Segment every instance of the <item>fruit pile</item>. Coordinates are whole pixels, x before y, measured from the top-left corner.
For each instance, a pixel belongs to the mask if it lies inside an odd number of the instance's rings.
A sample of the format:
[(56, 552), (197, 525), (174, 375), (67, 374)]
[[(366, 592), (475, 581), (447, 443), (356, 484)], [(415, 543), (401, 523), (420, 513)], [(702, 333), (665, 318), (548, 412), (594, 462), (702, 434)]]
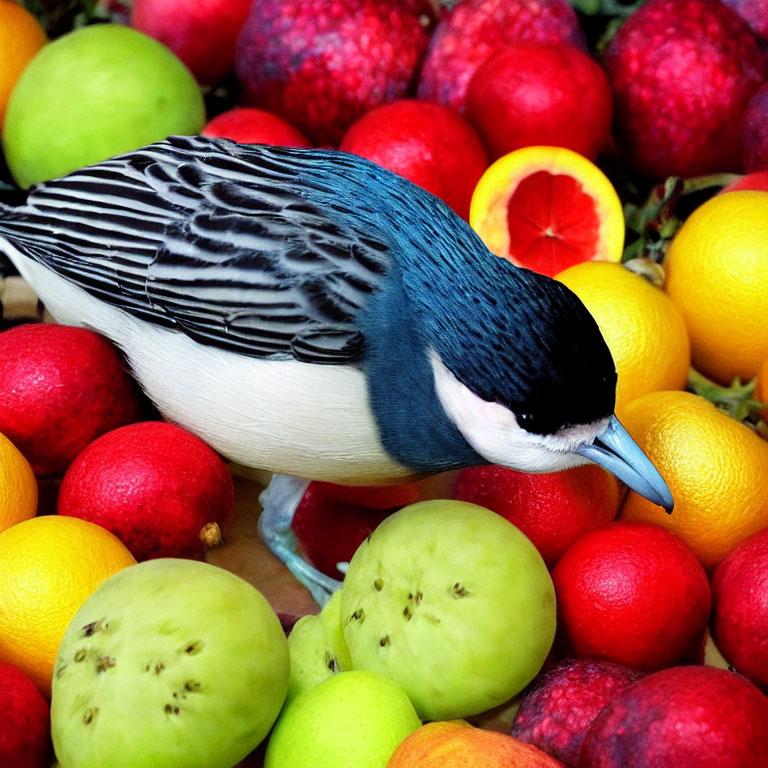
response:
[(0, 0), (0, 203), (14, 204), (30, 186), (173, 134), (202, 134), (244, 142), (332, 148), (366, 157), (433, 193), (468, 222), (495, 255), (558, 279), (581, 299), (601, 329), (617, 365), (617, 416), (662, 473), (676, 501), (671, 516), (592, 464), (556, 474), (529, 475), (490, 465), (386, 489), (310, 484), (292, 526), (305, 558), (344, 585), (320, 611), (310, 612), (302, 589), (291, 582), (278, 601), (269, 590), (275, 566), (253, 567), (255, 533), (236, 519), (236, 493), (247, 486), (204, 441), (158, 416), (109, 342), (87, 329), (7, 318), (0, 324), (0, 766), (11, 768), (146, 768), (500, 766), (765, 768), (768, 760), (768, 368), (768, 0), (651, 0), (623, 5), (606, 0), (97, 0), (69, 3)]

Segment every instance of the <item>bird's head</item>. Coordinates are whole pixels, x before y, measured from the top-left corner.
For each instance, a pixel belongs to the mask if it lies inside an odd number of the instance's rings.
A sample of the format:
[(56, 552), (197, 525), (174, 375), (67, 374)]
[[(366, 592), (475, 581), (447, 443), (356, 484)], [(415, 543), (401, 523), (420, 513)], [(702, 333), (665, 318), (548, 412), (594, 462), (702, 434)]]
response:
[(528, 472), (552, 472), (592, 461), (608, 469), (631, 488), (671, 512), (673, 501), (666, 483), (614, 415), (617, 374), (611, 354), (597, 324), (579, 298), (561, 283), (530, 271), (516, 268), (501, 258), (489, 260), (479, 277), (477, 273), (465, 282), (452, 280), (442, 294), (440, 278), (428, 286), (428, 303), (422, 304), (419, 314), (426, 340), (436, 393), (444, 411), (475, 452), (488, 462)]

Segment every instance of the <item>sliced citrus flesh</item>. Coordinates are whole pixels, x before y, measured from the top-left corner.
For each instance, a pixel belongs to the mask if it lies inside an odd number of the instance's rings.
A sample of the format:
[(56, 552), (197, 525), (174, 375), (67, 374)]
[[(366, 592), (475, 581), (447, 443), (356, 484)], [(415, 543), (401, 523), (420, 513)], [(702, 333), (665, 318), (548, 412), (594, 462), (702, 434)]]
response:
[(470, 224), (493, 253), (508, 259), (517, 265), (551, 276), (569, 267), (588, 261), (620, 262), (624, 241), (624, 222), (622, 205), (612, 184), (599, 168), (580, 154), (561, 147), (537, 146), (523, 148), (503, 156), (487, 169), (476, 186), (470, 206)]

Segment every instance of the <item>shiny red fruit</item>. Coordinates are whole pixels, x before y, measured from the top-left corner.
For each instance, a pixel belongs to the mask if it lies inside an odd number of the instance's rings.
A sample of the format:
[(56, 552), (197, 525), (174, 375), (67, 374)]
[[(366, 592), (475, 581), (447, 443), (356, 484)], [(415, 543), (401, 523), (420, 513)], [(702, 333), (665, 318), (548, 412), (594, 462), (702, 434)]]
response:
[(604, 58), (614, 94), (616, 136), (624, 158), (636, 171), (650, 177), (663, 178), (672, 175), (687, 177), (723, 171), (740, 172), (742, 165), (739, 125), (750, 98), (765, 78), (766, 70), (764, 55), (748, 26), (738, 15), (719, 0), (648, 0), (624, 22), (610, 43)]
[(340, 145), (341, 150), (360, 155), (406, 178), (440, 198), (464, 219), (468, 219), (471, 196), (478, 181), (488, 165), (487, 155), (477, 134), (463, 118), (450, 109), (430, 102), (415, 100), (401, 100), (372, 109), (353, 124), (344, 137)]
[(570, 547), (560, 559), (552, 572), (557, 597), (560, 640), (569, 655), (609, 661), (644, 671), (651, 671), (692, 659), (700, 652), (710, 613), (711, 597), (709, 582), (705, 571), (692, 551), (674, 534), (651, 524), (620, 521), (610, 523), (587, 534)]
[(492, 160), (524, 146), (548, 145), (565, 147), (581, 154), (593, 161), (609, 145), (612, 110), (612, 96), (607, 76), (601, 66), (589, 56), (571, 45), (563, 43), (557, 44), (518, 43), (500, 48), (478, 67), (469, 84), (466, 105), (466, 117), (479, 134)]
[(137, 387), (125, 369), (122, 360), (113, 346), (104, 338), (91, 331), (67, 326), (38, 323), (18, 326), (0, 333), (0, 431), (14, 443), (28, 460), (38, 476), (59, 474), (65, 470), (76, 456), (99, 435), (140, 418), (141, 411)]
[(712, 634), (716, 645), (730, 664), (738, 671), (764, 690), (768, 690), (768, 530), (764, 530), (748, 539), (735, 549), (723, 560), (715, 571), (712, 578), (713, 604)]
[(240, 143), (255, 143), (284, 146), (309, 147), (310, 143), (300, 132), (283, 119), (266, 111), (248, 107), (237, 107), (216, 115), (202, 130), (202, 135), (214, 138), (227, 138)]
[(131, 26), (164, 44), (179, 57), (201, 83), (213, 85), (234, 72), (235, 48), (237, 38), (247, 17), (252, 0), (134, 0), (131, 15)]
[(147, 421), (134, 424), (114, 430), (97, 439), (82, 452), (64, 475), (58, 497), (58, 514), (77, 517), (98, 524), (114, 533), (138, 561), (159, 557), (199, 558), (205, 554), (206, 542), (200, 535), (209, 524), (216, 523), (222, 528), (232, 515), (234, 504), (234, 485), (229, 468), (216, 452), (200, 439), (179, 427), (168, 423)]
[(351, 123), (373, 107), (406, 96), (415, 76), (428, 42), (433, 9), (426, 0), (255, 0), (238, 41), (236, 70), (246, 105), (265, 109), (284, 118), (317, 144), (336, 146)]
[(489, 508), (504, 517), (521, 530), (535, 545), (548, 567), (552, 567), (567, 548), (588, 532), (616, 518), (622, 495), (616, 477), (599, 467), (588, 465), (556, 473), (530, 474), (494, 465), (463, 468), (457, 477), (454, 493), (455, 498)]

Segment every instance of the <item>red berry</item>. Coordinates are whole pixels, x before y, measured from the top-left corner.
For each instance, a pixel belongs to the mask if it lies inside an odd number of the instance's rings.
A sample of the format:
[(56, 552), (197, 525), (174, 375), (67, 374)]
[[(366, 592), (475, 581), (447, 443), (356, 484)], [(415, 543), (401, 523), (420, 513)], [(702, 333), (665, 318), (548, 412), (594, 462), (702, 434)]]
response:
[(739, 126), (748, 102), (766, 75), (765, 59), (754, 36), (741, 18), (719, 0), (649, 0), (631, 15), (620, 28), (607, 49), (604, 61), (613, 89), (617, 137), (625, 160), (637, 171), (648, 176), (662, 178), (670, 175), (693, 176), (722, 171), (739, 171), (742, 166)]
[(558, 603), (559, 628), (569, 652), (579, 657), (602, 659), (640, 670), (651, 671), (689, 660), (700, 650), (709, 617), (711, 598), (708, 578), (697, 558), (679, 538), (662, 528), (649, 524), (618, 521), (606, 525), (582, 537), (565, 552), (552, 572)]
[(401, 100), (372, 109), (352, 125), (341, 142), (340, 149), (362, 156), (406, 178), (442, 199), (466, 220), (469, 214), (469, 205), (474, 188), (488, 165), (486, 153), (476, 133), (464, 119), (448, 108), (428, 102), (413, 100)]
[(4, 768), (44, 768), (49, 765), (49, 708), (47, 702), (34, 683), (25, 673), (11, 664), (0, 662), (0, 765)]
[(80, 452), (99, 435), (140, 418), (141, 414), (137, 387), (124, 368), (122, 360), (112, 345), (102, 337), (88, 330), (66, 326), (39, 323), (18, 326), (0, 333), (0, 432), (10, 439), (29, 461), (37, 475), (51, 475), (63, 472)]
[(58, 514), (78, 517), (97, 524), (115, 533), (138, 561), (158, 557), (202, 557), (207, 547), (200, 534), (208, 524), (215, 523), (222, 527), (231, 516), (234, 504), (234, 485), (229, 468), (213, 449), (198, 438), (177, 426), (162, 422), (142, 422), (114, 430), (97, 439), (78, 456), (64, 476), (58, 497)]

